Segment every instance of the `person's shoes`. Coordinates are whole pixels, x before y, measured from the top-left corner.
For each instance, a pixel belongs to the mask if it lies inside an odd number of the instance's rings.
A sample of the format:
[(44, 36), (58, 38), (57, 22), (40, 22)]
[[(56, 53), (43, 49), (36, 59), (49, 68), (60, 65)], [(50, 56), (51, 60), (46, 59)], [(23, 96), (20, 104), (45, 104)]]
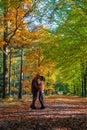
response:
[(36, 109), (36, 107), (32, 107), (32, 109)]
[(36, 107), (31, 105), (30, 106), (31, 109), (36, 109)]
[(41, 109), (45, 109), (44, 105), (43, 107), (39, 108)]
[(32, 104), (31, 103), (30, 108), (32, 108)]

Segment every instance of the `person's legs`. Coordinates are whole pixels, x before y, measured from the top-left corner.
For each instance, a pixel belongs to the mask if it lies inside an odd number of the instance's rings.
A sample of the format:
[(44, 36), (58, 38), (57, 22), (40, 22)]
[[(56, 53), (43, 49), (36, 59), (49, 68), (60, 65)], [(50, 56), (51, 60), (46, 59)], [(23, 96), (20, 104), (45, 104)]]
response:
[(44, 104), (43, 93), (41, 92), (39, 92), (39, 100), (41, 105), (41, 109), (44, 109), (45, 108)]
[(37, 92), (33, 92), (33, 98), (31, 106), (32, 109), (36, 109), (35, 104), (36, 99), (37, 101)]

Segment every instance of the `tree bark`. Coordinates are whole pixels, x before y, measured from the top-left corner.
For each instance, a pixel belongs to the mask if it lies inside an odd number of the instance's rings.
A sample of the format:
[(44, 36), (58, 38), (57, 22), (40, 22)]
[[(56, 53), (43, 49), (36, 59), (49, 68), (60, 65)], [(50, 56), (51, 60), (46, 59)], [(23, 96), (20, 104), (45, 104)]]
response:
[(84, 74), (84, 97), (86, 97), (86, 74)]
[(6, 97), (8, 94), (8, 52), (7, 45), (4, 45), (3, 48), (4, 52), (3, 53), (3, 98), (7, 98)]
[(21, 60), (20, 73), (20, 80), (19, 93), (18, 98), (21, 99), (22, 99), (22, 88), (23, 76), (23, 59), (24, 53), (22, 48), (21, 51)]
[(6, 44), (4, 45), (3, 46), (3, 98), (5, 98), (7, 96), (8, 92), (8, 38), (7, 40), (8, 34), (8, 24), (6, 19), (8, 11), (8, 8), (5, 8), (4, 11), (4, 19), (3, 23), (5, 30), (3, 34), (3, 39)]
[(76, 95), (76, 88), (75, 83), (73, 87), (74, 87), (74, 95)]
[(82, 78), (82, 98), (84, 95), (84, 82)]
[(12, 75), (12, 50), (10, 50), (10, 51), (9, 64), (9, 97), (11, 93), (11, 87)]

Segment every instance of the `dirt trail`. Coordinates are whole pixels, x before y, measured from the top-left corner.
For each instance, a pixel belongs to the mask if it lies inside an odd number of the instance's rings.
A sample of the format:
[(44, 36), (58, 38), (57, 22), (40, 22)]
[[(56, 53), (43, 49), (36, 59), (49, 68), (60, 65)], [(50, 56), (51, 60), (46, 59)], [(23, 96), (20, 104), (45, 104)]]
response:
[(42, 110), (39, 109), (40, 105), (38, 101), (37, 102), (36, 104), (37, 108), (36, 110), (31, 110), (33, 109), (29, 108), (31, 102), (29, 101), (19, 102), (19, 101), (13, 104), (10, 104), (13, 102), (8, 102), (8, 105), (3, 105), (4, 103), (0, 106), (0, 130), (87, 130), (87, 98), (78, 98), (78, 97), (58, 95), (59, 96), (45, 97), (45, 104), (46, 108)]

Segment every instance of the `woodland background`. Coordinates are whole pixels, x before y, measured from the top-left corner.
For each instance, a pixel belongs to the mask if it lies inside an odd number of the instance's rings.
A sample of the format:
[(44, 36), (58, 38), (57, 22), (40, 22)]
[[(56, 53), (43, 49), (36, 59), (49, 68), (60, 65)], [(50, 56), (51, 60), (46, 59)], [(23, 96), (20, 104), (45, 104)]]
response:
[(85, 97), (87, 96), (87, 0), (81, 1), (83, 0), (24, 0), (0, 0), (0, 97), (3, 98), (9, 97), (16, 96), (20, 99), (22, 98), (22, 95), (31, 94), (31, 83), (32, 79), (38, 72), (46, 78), (45, 86), (45, 94), (60, 94), (75, 95)]

